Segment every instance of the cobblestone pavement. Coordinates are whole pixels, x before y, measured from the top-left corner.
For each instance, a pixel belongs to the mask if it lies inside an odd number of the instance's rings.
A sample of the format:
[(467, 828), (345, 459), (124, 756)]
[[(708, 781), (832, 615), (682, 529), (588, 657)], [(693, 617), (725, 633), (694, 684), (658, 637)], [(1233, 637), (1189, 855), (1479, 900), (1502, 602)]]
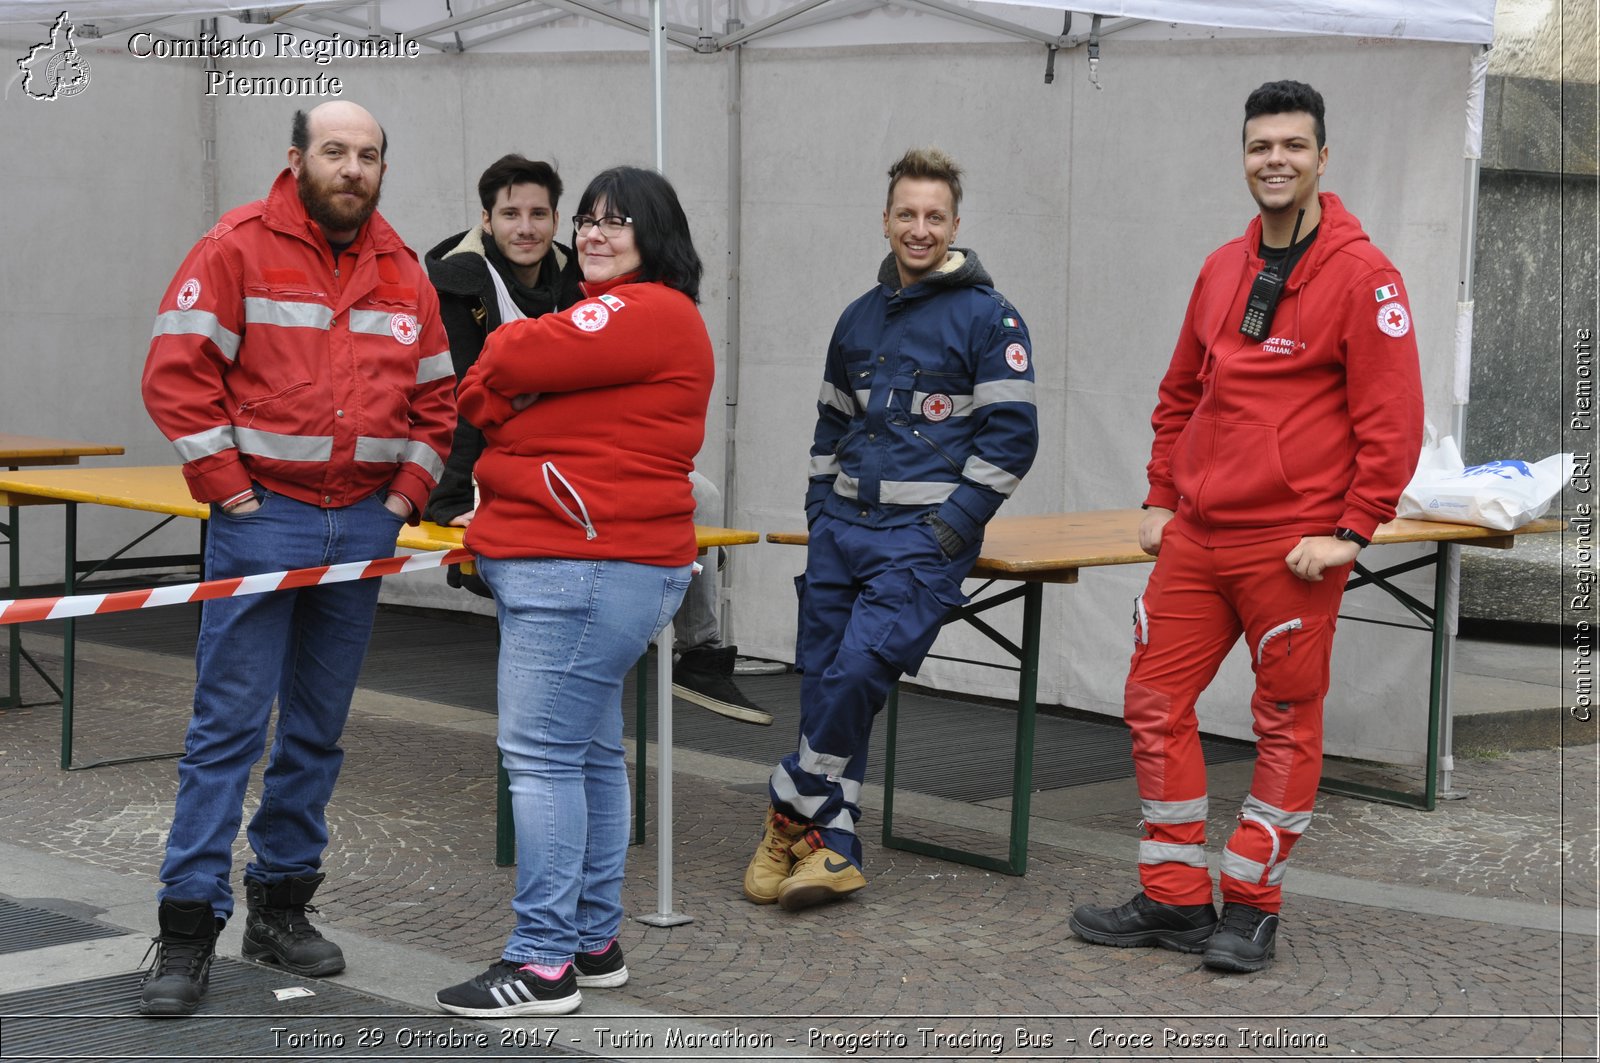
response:
[[(614, 1005), (784, 1035), (809, 1026), (813, 1051), (862, 1058), (912, 1058), (895, 1048), (894, 1034), (939, 1047), (943, 1058), (984, 1058), (996, 1038), (1009, 1058), (1246, 1058), (1519, 1059), (1596, 1057), (1596, 755), (1591, 745), (1458, 761), (1454, 785), (1471, 794), (1430, 814), (1325, 795), (1294, 866), (1344, 880), (1360, 901), (1290, 892), (1274, 964), (1259, 976), (1222, 976), (1175, 952), (1092, 947), (1072, 937), (1065, 920), (1076, 902), (1123, 899), (1134, 890), (1133, 821), (1124, 808), (1076, 809), (1072, 823), (1114, 847), (1127, 840), (1126, 860), (1052, 841), (1047, 822), (1036, 827), (1027, 876), (1014, 878), (880, 847), (876, 812), (866, 821), (868, 889), (841, 905), (795, 914), (744, 902), (737, 885), (760, 830), (766, 765), (696, 762), (675, 774), (675, 905), (694, 922), (667, 929), (626, 921), (622, 938), (633, 980), (604, 997)], [(318, 898), (324, 926), (475, 963), (495, 957), (508, 929), (512, 871), (493, 866), (493, 720), (463, 710), (363, 695), (346, 732), (347, 766), (330, 811), (329, 881)], [(59, 709), (44, 706), (0, 713), (0, 805), (6, 809), (5, 841), (154, 882), (175, 785), (173, 760), (59, 771)], [(78, 762), (179, 748), (191, 684), (170, 661), (144, 668), (127, 655), (79, 666)], [(934, 801), (896, 818), (903, 833), (998, 853), (1004, 840), (940, 816)], [(632, 916), (657, 908), (657, 854), (652, 817), (650, 842), (631, 851), (625, 901)], [(1524, 918), (1465, 918), (1451, 912), (1456, 897), (1564, 912), (1565, 921), (1530, 930)], [(1438, 909), (1386, 905), (1377, 887), (1430, 891)], [(1233, 798), (1218, 796), (1212, 846), (1227, 835)], [(30, 698), (48, 693), (30, 676)]]

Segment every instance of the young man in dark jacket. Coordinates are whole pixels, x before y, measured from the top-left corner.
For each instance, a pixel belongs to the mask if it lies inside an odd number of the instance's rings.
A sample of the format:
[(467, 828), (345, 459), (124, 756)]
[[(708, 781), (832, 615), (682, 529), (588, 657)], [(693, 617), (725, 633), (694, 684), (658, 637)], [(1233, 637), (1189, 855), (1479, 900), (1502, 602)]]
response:
[(916, 674), (950, 609), (967, 602), (960, 585), (978, 556), (986, 524), (1032, 466), (1038, 438), (1030, 339), (1019, 314), (993, 287), (973, 251), (950, 246), (959, 228), (960, 170), (942, 151), (911, 150), (892, 167), (882, 230), (892, 249), (880, 266), (877, 285), (845, 308), (829, 345), (814, 437), (805, 506), (810, 533), (806, 570), (801, 578), (795, 668), (802, 673), (800, 744), (772, 771), (764, 835), (746, 870), (743, 887), (747, 900), (796, 910), (841, 898), (866, 886), (856, 825), (872, 720), (901, 674)]
[[(570, 248), (555, 241), (559, 226), (558, 202), (564, 185), (551, 164), (508, 153), (488, 167), (477, 182), (482, 210), (481, 224), (443, 240), (426, 255), (426, 268), (437, 291), (458, 382), (477, 361), (488, 334), (510, 319), (532, 318), (571, 306), (580, 299), (578, 261)], [(732, 680), (736, 648), (722, 645), (716, 610), (718, 591), (714, 566), (694, 578), (675, 622), (674, 694), (732, 719), (770, 725), (773, 716), (748, 700)], [(466, 527), (476, 510), (473, 469), (485, 446), (483, 433), (463, 417), (458, 420), (449, 460), (428, 504), (426, 518), (440, 524)], [(707, 479), (693, 473), (697, 523), (716, 524), (722, 519), (720, 495)], [(488, 598), (489, 591), (479, 578), (450, 567), (448, 582)]]
[[(1334, 194), (1318, 192), (1327, 159), (1323, 97), (1303, 82), (1265, 83), (1247, 98), (1243, 136), (1245, 178), (1260, 211), (1244, 233), (1209, 256), (1196, 283), (1169, 370), (1160, 385), (1140, 545), (1158, 560), (1135, 610), (1134, 652), (1125, 694), (1145, 831), (1138, 858), (1143, 891), (1121, 907), (1079, 906), (1069, 925), (1087, 941), (1123, 947), (1157, 946), (1198, 954), (1213, 969), (1248, 972), (1264, 969), (1273, 955), (1287, 857), (1310, 823), (1322, 758), (1322, 713), (1339, 602), (1357, 553), (1389, 518), (1419, 456), (1423, 413), (1418, 355), (1403, 280)], [(1257, 684), (1251, 706), (1258, 742), (1253, 782), (1221, 861), (1222, 919), (1212, 907), (1212, 884), (1204, 849), (1208, 799), (1194, 703), (1240, 635), (1247, 637)], [(1285, 283), (1274, 307), (1251, 299), (1265, 270)]]

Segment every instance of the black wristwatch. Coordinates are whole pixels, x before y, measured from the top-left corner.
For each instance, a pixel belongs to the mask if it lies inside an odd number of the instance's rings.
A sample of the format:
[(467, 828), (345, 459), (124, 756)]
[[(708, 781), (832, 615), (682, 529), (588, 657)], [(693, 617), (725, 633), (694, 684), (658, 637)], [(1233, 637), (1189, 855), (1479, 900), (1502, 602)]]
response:
[(1364, 548), (1370, 545), (1370, 540), (1347, 528), (1339, 527), (1334, 530), (1334, 538), (1355, 543), (1360, 548)]

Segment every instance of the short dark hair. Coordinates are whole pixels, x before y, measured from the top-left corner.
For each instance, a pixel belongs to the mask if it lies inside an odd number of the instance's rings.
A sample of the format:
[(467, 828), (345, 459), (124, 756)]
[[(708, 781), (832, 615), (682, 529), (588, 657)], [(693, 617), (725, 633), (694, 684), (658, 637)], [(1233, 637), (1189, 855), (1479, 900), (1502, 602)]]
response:
[[(293, 118), (291, 136), (291, 146), (297, 149), (303, 154), (309, 151), (310, 142), (309, 137), (309, 120), (307, 112), (303, 110), (296, 110)], [(381, 143), (380, 152), (380, 158), (385, 158), (388, 145), (387, 133), (380, 124)]]
[(547, 190), (552, 209), (556, 207), (563, 190), (563, 184), (555, 168), (548, 162), (530, 160), (520, 154), (512, 153), (503, 156), (488, 167), (478, 179), (478, 192), (484, 211), (492, 211), (499, 191), (520, 184), (529, 183), (541, 186)]
[(596, 203), (604, 199), (606, 213), (632, 218), (635, 245), (641, 257), (640, 279), (664, 284), (681, 292), (698, 303), (703, 264), (692, 242), (687, 218), (673, 187), (665, 177), (653, 171), (631, 166), (619, 166), (605, 170), (590, 181), (580, 198), (575, 215), (592, 215)]
[(953, 212), (958, 217), (962, 193), (961, 180), (962, 170), (948, 154), (935, 147), (909, 149), (888, 171), (889, 183), (886, 201), (886, 209), (892, 206), (894, 190), (898, 182), (904, 178), (925, 179), (943, 181), (951, 190)]
[[(1300, 112), (1310, 114), (1314, 118), (1317, 146), (1319, 151), (1326, 143), (1325, 107), (1322, 95), (1308, 84), (1290, 79), (1265, 83), (1250, 93), (1246, 101), (1244, 123), (1260, 115)], [(1243, 141), (1243, 126), (1240, 134)]]

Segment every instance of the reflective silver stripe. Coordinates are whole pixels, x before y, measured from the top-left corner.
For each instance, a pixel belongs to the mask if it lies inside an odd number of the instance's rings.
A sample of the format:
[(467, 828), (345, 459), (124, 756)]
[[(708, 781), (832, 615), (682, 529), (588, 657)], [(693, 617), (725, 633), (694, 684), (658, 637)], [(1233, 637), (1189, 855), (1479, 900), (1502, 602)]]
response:
[(810, 460), (808, 474), (809, 478), (819, 478), (831, 475), (837, 475), (841, 469), (837, 455), (833, 454), (815, 455)]
[(853, 396), (858, 404), (861, 410), (865, 411), (870, 401), (871, 394), (870, 390), (858, 390), (853, 392)]
[[(862, 784), (853, 780), (841, 776), (837, 780), (840, 786), (843, 799), (847, 807), (852, 806), (859, 809)], [(846, 813), (844, 817), (851, 820), (851, 825), (845, 829), (853, 830), (853, 818)]]
[(834, 482), (834, 492), (846, 498), (855, 499), (859, 498), (859, 485), (857, 479), (840, 471)]
[(961, 475), (966, 479), (990, 488), (1005, 497), (1009, 497), (1020, 484), (1020, 478), (974, 454), (966, 460)]
[(387, 438), (359, 436), (356, 441), (354, 451), (354, 460), (363, 462), (397, 464), (403, 460), (404, 450), (409, 440), (403, 438)]
[(803, 818), (809, 819), (816, 814), (827, 800), (826, 796), (801, 796), (789, 776), (780, 765), (772, 772), (771, 785), (774, 795), (777, 799), (790, 807)]
[(272, 325), (282, 327), (312, 328), (325, 331), (330, 328), (333, 317), (333, 309), (320, 303), (285, 301), (256, 297), (244, 299), (245, 321), (247, 325)]
[(412, 440), (405, 444), (400, 461), (412, 463), (423, 469), (435, 482), (442, 476), (444, 464), (434, 449), (423, 442)]
[(1177, 824), (1203, 822), (1208, 816), (1208, 797), (1203, 796), (1185, 801), (1165, 801), (1141, 800), (1141, 816), (1146, 822), (1166, 824)]
[(157, 315), (151, 339), (165, 335), (194, 335), (211, 339), (225, 358), (230, 361), (234, 361), (242, 339), (239, 335), (223, 327), (215, 314), (206, 311), (192, 310), (172, 310)]
[(879, 493), (879, 503), (911, 506), (939, 504), (948, 499), (958, 486), (957, 484), (925, 481), (893, 481), (885, 480), (880, 482)]
[(1242, 804), (1242, 814), (1249, 819), (1256, 820), (1281, 830), (1299, 835), (1304, 833), (1310, 826), (1313, 814), (1310, 810), (1299, 812), (1289, 812), (1266, 803), (1248, 793)]
[(350, 310), (349, 315), (349, 329), (354, 333), (394, 336), (390, 325), (394, 314), (386, 311), (360, 310)]
[(801, 735), (798, 753), (798, 762), (801, 769), (811, 774), (830, 776), (841, 775), (848, 763), (849, 757), (826, 754), (815, 751), (809, 744), (808, 739)]
[(1179, 863), (1203, 868), (1207, 866), (1203, 845), (1187, 845), (1149, 841), (1140, 841), (1139, 846), (1139, 864)]
[(181, 459), (185, 462), (191, 462), (237, 446), (235, 432), (233, 425), (222, 425), (176, 439), (173, 443)]
[[(1221, 865), (1222, 873), (1237, 880), (1254, 884), (1271, 884), (1268, 871), (1268, 866), (1240, 855), (1230, 850), (1224, 850)], [(1278, 877), (1280, 882), (1282, 876), (1280, 872)]]
[(981, 406), (1002, 403), (1021, 403), (1035, 406), (1035, 382), (1023, 379), (1018, 380), (1002, 380), (976, 384), (974, 388), (974, 405)]
[(454, 379), (454, 370), (450, 352), (447, 350), (438, 354), (424, 358), (419, 361), (416, 381), (418, 385), (426, 384), (441, 379)]
[(1295, 618), (1278, 625), (1267, 631), (1259, 641), (1256, 653), (1256, 661), (1258, 665), (1262, 663), (1265, 648), (1274, 638), (1292, 631), (1302, 629), (1303, 625), (1301, 618)]
[[(963, 417), (971, 414), (975, 405), (972, 396), (946, 393), (939, 393), (947, 396), (951, 402), (951, 412), (946, 416), (957, 417)], [(934, 393), (917, 391), (912, 393), (911, 399), (914, 409), (920, 411), (925, 401)]]
[(238, 450), (242, 453), (254, 456), (287, 461), (327, 461), (331, 459), (333, 443), (332, 436), (303, 436), (274, 433), (239, 426), (236, 430)]
[(849, 392), (840, 389), (825, 380), (821, 387), (818, 400), (820, 404), (833, 408), (848, 416), (853, 416), (857, 409), (854, 396)]

